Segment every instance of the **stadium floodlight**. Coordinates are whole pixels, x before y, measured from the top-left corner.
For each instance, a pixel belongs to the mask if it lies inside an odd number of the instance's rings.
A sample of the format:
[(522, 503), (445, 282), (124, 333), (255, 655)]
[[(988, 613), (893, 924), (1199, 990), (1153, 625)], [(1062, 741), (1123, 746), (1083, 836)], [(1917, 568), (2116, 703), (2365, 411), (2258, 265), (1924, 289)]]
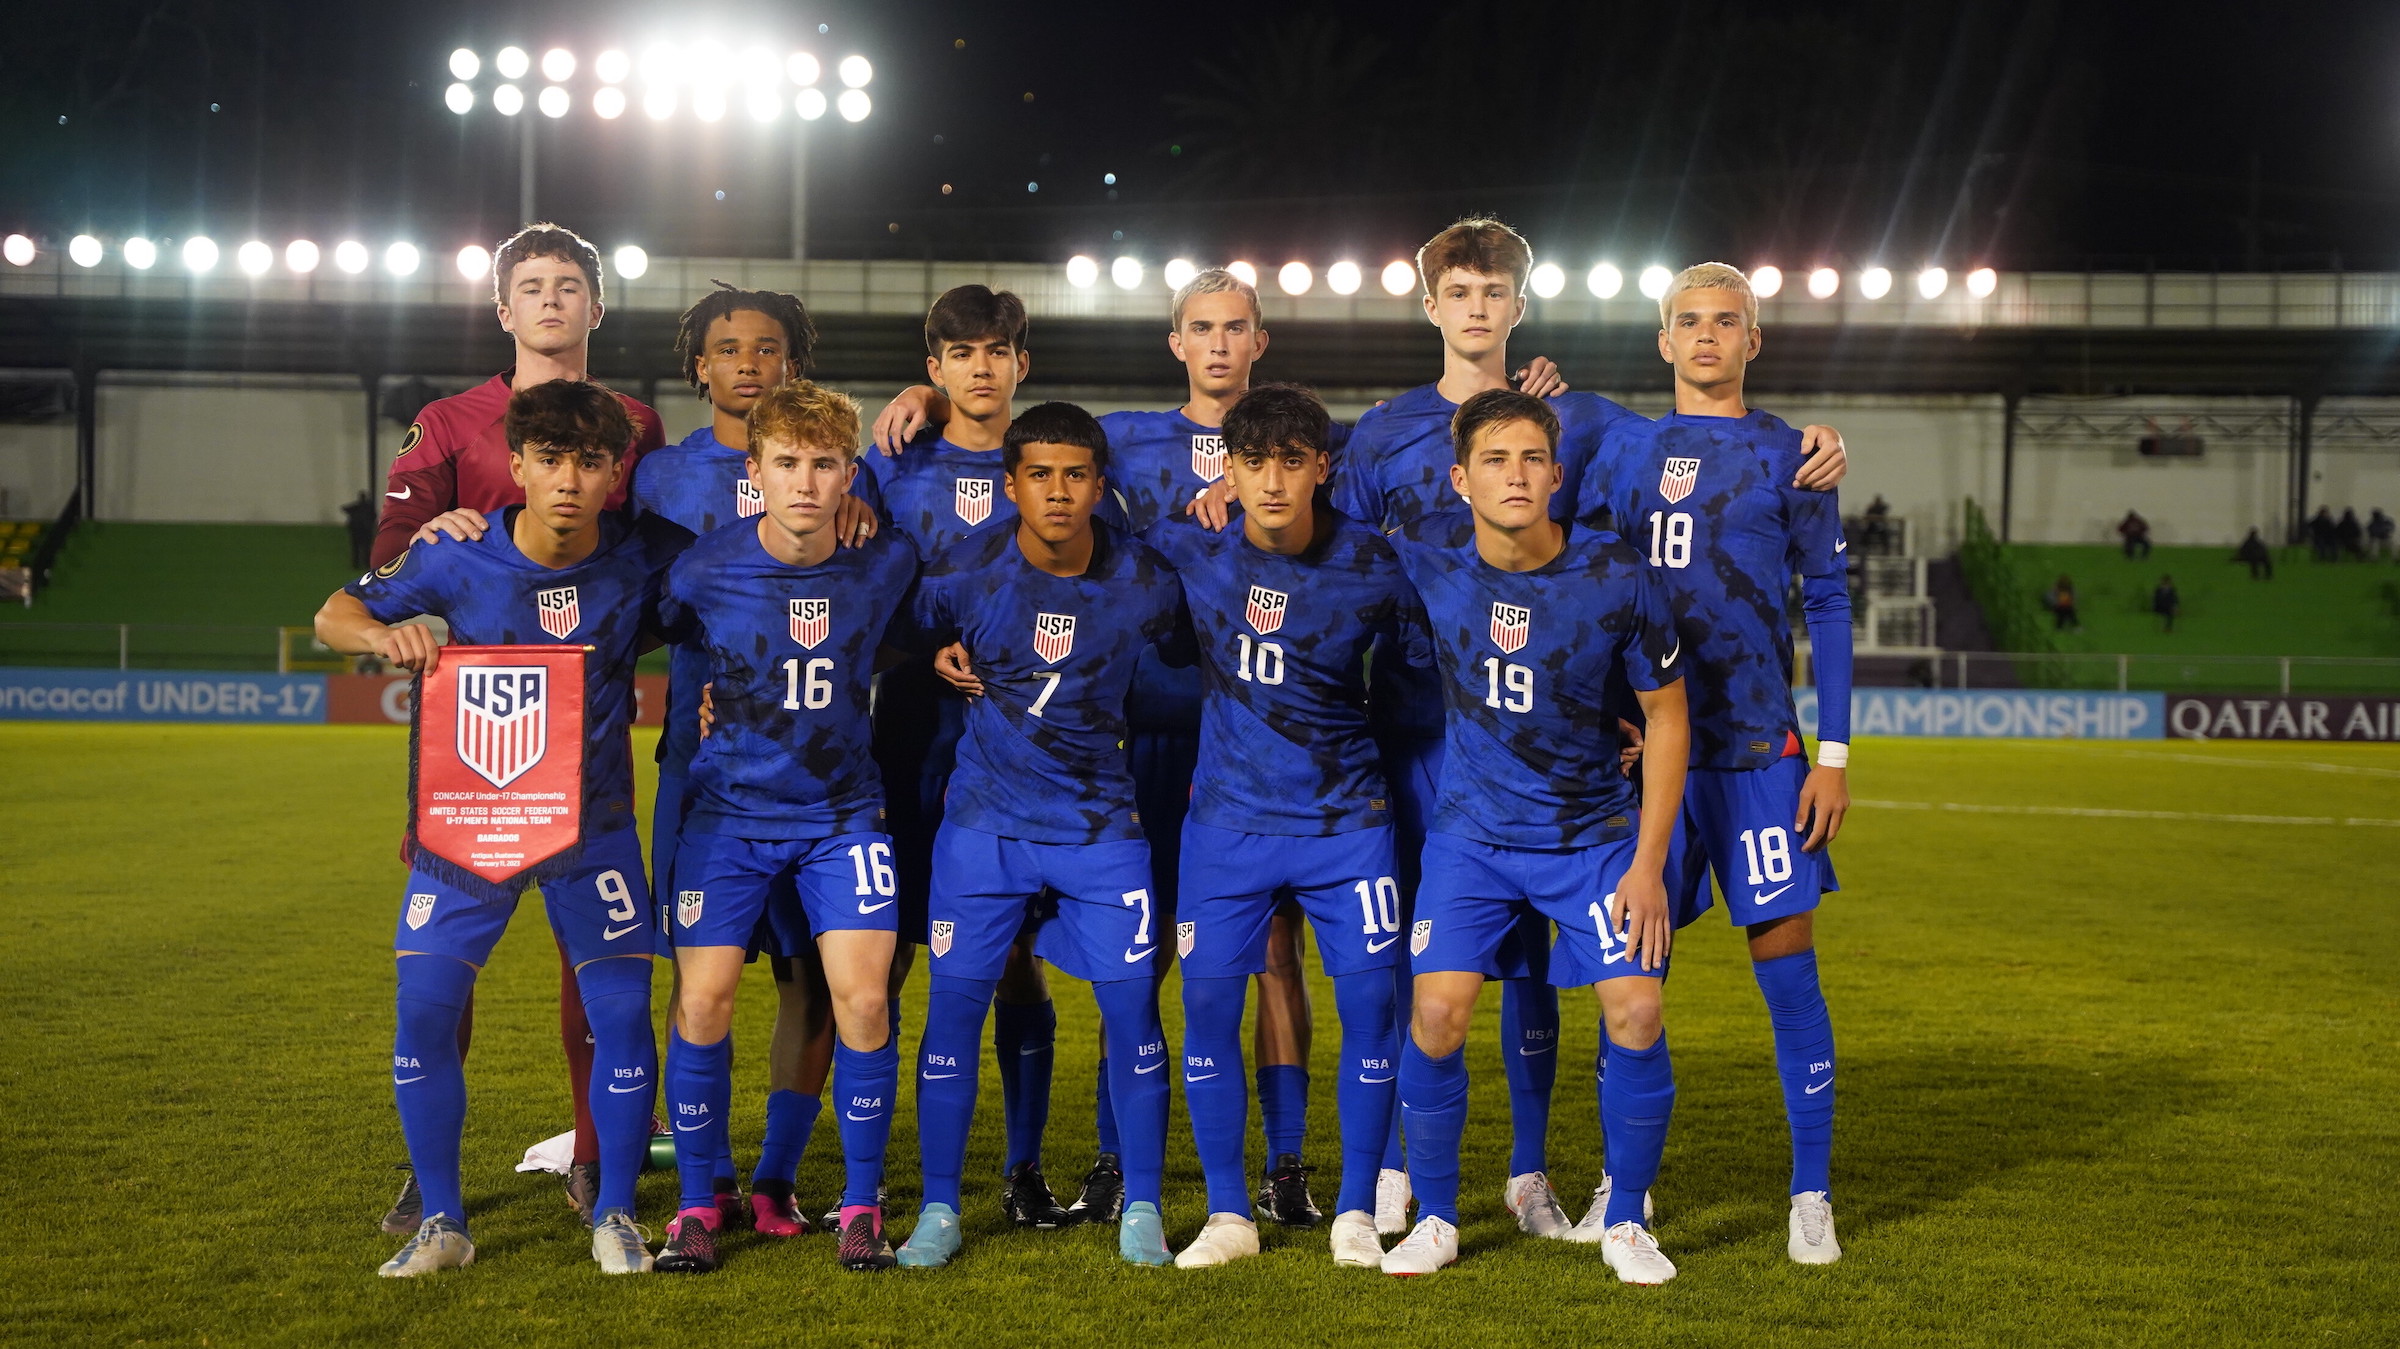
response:
[(285, 265), (292, 273), (305, 275), (313, 272), (320, 263), (319, 247), (311, 241), (303, 239), (293, 241), (287, 245), (284, 254)]
[(655, 121), (664, 121), (672, 116), (676, 108), (677, 98), (673, 88), (656, 87), (647, 91), (643, 97), (643, 109), (646, 115)]
[(1530, 286), (1534, 294), (1545, 299), (1552, 299), (1562, 294), (1566, 281), (1564, 270), (1555, 263), (1545, 262), (1535, 266), (1530, 276)]
[(600, 53), (594, 61), (594, 73), (603, 84), (612, 85), (623, 83), (631, 73), (632, 65), (631, 59), (624, 50), (611, 48)]
[(565, 48), (552, 48), (544, 53), (539, 64), (544, 79), (554, 84), (561, 84), (572, 78), (577, 66), (576, 57)]
[(640, 60), (640, 74), (644, 83), (654, 86), (672, 86), (682, 80), (682, 64), (680, 52), (669, 44), (654, 44), (645, 49)]
[(722, 44), (714, 41), (701, 41), (690, 46), (685, 53), (684, 70), (686, 80), (696, 87), (711, 84), (724, 84), (732, 82), (734, 71), (731, 55)]
[(1235, 260), (1227, 264), (1225, 269), (1245, 284), (1255, 289), (1258, 284), (1258, 273), (1253, 265), (1243, 260)]
[(1196, 276), (1199, 269), (1189, 259), (1178, 257), (1167, 262), (1162, 269), (1162, 279), (1171, 290), (1179, 290)]
[(814, 86), (821, 77), (821, 64), (814, 55), (805, 51), (793, 53), (786, 61), (786, 72), (792, 84), (802, 87)]
[(262, 241), (252, 240), (242, 244), (237, 251), (237, 263), (241, 271), (252, 277), (262, 276), (271, 269), (274, 261), (273, 249)]
[(72, 239), (68, 247), (68, 256), (77, 266), (89, 269), (97, 265), (104, 259), (104, 247), (96, 237), (86, 234), (79, 234)]
[(1821, 300), (1831, 298), (1837, 291), (1840, 283), (1838, 271), (1830, 267), (1819, 267), (1811, 271), (1806, 288), (1811, 296)]
[(523, 92), (515, 84), (502, 84), (493, 90), (491, 100), (493, 109), (505, 116), (516, 116), (522, 111), (524, 104)]
[(461, 81), (471, 81), (480, 73), (481, 61), (475, 52), (470, 49), (460, 48), (451, 53), (448, 62), (448, 68), (455, 79)]
[(471, 282), (483, 279), (489, 275), (493, 264), (491, 252), (480, 245), (470, 244), (460, 249), (455, 258), (455, 265), (462, 278)]
[(1118, 257), (1111, 263), (1109, 271), (1112, 280), (1120, 289), (1131, 290), (1139, 287), (1144, 270), (1138, 259), (1127, 255)]
[(453, 83), (445, 90), (444, 103), (453, 114), (464, 115), (471, 111), (475, 102), (475, 93), (471, 86), (464, 83)]
[(137, 270), (146, 270), (155, 265), (158, 255), (157, 245), (146, 238), (138, 236), (126, 239), (120, 250), (126, 265)]
[(395, 242), (388, 247), (384, 256), (386, 270), (395, 277), (406, 277), (416, 272), (420, 263), (420, 252), (411, 244), (404, 242)]
[(620, 277), (627, 280), (637, 280), (646, 274), (649, 266), (649, 258), (645, 250), (636, 245), (628, 244), (618, 247), (613, 256), (615, 270)]
[(865, 57), (853, 54), (842, 59), (837, 68), (840, 80), (848, 88), (863, 89), (871, 82), (873, 75), (872, 65)]
[(1337, 294), (1347, 297), (1356, 294), (1363, 284), (1363, 271), (1355, 261), (1343, 260), (1333, 264), (1327, 269), (1326, 278), (1329, 288)]
[(363, 273), (370, 264), (370, 255), (365, 245), (357, 240), (345, 240), (335, 247), (333, 256), (336, 267), (347, 274), (356, 275)]
[(812, 87), (803, 89), (795, 96), (795, 113), (805, 121), (816, 121), (824, 116), (828, 108), (828, 101), (822, 90)]
[(754, 44), (743, 49), (736, 60), (740, 79), (745, 84), (768, 87), (771, 91), (781, 77), (781, 65), (770, 51), (763, 46)]
[(1312, 270), (1303, 262), (1294, 261), (1285, 263), (1278, 271), (1277, 279), (1279, 287), (1285, 294), (1297, 297), (1308, 292), (1314, 281)]
[(1987, 298), (1993, 294), (1997, 285), (1997, 275), (1993, 268), (1979, 267), (1969, 272), (1965, 283), (1970, 295), (1978, 299)]
[(571, 106), (571, 95), (567, 89), (559, 85), (549, 85), (542, 90), (536, 103), (545, 116), (555, 119), (565, 116)]
[(1065, 273), (1070, 285), (1080, 289), (1089, 288), (1098, 280), (1099, 266), (1096, 260), (1086, 255), (1077, 254), (1066, 262)]
[(512, 81), (524, 78), (531, 67), (530, 57), (523, 49), (510, 45), (499, 51), (494, 58), (494, 70), (503, 79)]
[(1640, 273), (1637, 284), (1640, 294), (1652, 300), (1664, 299), (1673, 280), (1673, 274), (1661, 264), (1651, 264)]
[(28, 236), (21, 233), (11, 233), (0, 244), (0, 257), (4, 257), (10, 264), (21, 267), (29, 265), (35, 260), (37, 253), (35, 242)]
[(728, 109), (723, 89), (713, 85), (704, 85), (695, 88), (692, 97), (693, 114), (703, 122), (713, 123), (722, 119)]
[(782, 103), (775, 89), (753, 85), (744, 94), (744, 108), (754, 121), (761, 123), (772, 122), (781, 114)]
[(595, 92), (592, 101), (593, 113), (604, 120), (614, 120), (622, 116), (628, 106), (624, 90), (614, 85), (606, 85)]
[(1784, 284), (1784, 275), (1779, 267), (1770, 264), (1757, 267), (1750, 272), (1749, 277), (1754, 295), (1762, 299), (1773, 298), (1779, 294)]
[(1943, 268), (1936, 266), (1924, 268), (1918, 275), (1916, 285), (1921, 298), (1928, 300), (1938, 299), (1947, 290), (1949, 279), (1947, 271)]
[(863, 89), (852, 88), (842, 91), (836, 100), (837, 111), (844, 120), (853, 123), (861, 122), (869, 116), (872, 108), (871, 98)]
[(1416, 273), (1413, 264), (1404, 260), (1392, 260), (1383, 268), (1380, 277), (1380, 284), (1387, 294), (1396, 297), (1408, 294), (1415, 287)]
[(220, 257), (220, 251), (217, 244), (207, 236), (194, 236), (186, 240), (181, 250), (181, 259), (186, 269), (194, 273), (205, 273), (213, 269)]
[(1862, 297), (1871, 300), (1880, 300), (1890, 292), (1894, 280), (1889, 269), (1879, 266), (1864, 269), (1859, 278), (1859, 287)]
[(1602, 262), (1595, 265), (1586, 276), (1587, 288), (1594, 297), (1603, 300), (1613, 299), (1621, 293), (1624, 282), (1623, 272), (1612, 263)]

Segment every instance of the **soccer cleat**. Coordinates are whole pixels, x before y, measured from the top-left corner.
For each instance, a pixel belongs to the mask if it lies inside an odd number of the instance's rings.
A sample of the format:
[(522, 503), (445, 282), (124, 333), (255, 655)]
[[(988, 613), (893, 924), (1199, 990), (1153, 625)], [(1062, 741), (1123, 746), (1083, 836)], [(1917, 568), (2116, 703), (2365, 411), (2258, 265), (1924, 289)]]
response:
[(770, 1180), (756, 1183), (749, 1197), (753, 1228), (761, 1235), (780, 1238), (804, 1236), (813, 1230), (808, 1218), (801, 1213), (789, 1184)]
[(1163, 1220), (1156, 1205), (1146, 1201), (1137, 1201), (1127, 1205), (1119, 1221), (1119, 1248), (1121, 1257), (1128, 1262), (1146, 1266), (1164, 1266), (1171, 1261), (1164, 1237)]
[[(1602, 1182), (1594, 1191), (1593, 1201), (1584, 1217), (1562, 1236), (1563, 1240), (1583, 1244), (1600, 1243), (1607, 1229), (1606, 1215), (1613, 1184), (1612, 1180), (1604, 1173)], [(1649, 1224), (1654, 1219), (1654, 1205), (1650, 1194), (1645, 1192), (1643, 1205), (1644, 1223)]]
[(1373, 1216), (1362, 1210), (1353, 1210), (1336, 1215), (1331, 1227), (1331, 1244), (1334, 1262), (1340, 1267), (1379, 1269), (1384, 1252), (1376, 1232)]
[[(838, 1234), (842, 1229), (841, 1206), (838, 1195), (835, 1202), (826, 1210), (818, 1222), (818, 1227), (825, 1231)], [(888, 1212), (888, 1186), (879, 1185), (877, 1193), (877, 1207)]]
[(1314, 1168), (1303, 1166), (1297, 1154), (1283, 1153), (1277, 1156), (1275, 1164), (1264, 1176), (1257, 1199), (1258, 1205), (1269, 1218), (1284, 1226), (1306, 1228), (1316, 1226), (1323, 1216), (1309, 1194), (1307, 1176)]
[(648, 1232), (633, 1222), (629, 1213), (617, 1208), (604, 1214), (592, 1230), (592, 1252), (603, 1273), (612, 1275), (646, 1273), (653, 1271), (654, 1259), (647, 1246)]
[(1427, 1217), (1420, 1220), (1406, 1238), (1381, 1257), (1379, 1264), (1384, 1273), (1397, 1276), (1413, 1276), (1429, 1274), (1457, 1261), (1459, 1254), (1457, 1228), (1451, 1223), (1436, 1217)]
[(1045, 1230), (1056, 1230), (1075, 1221), (1057, 1201), (1037, 1164), (1027, 1161), (1018, 1164), (1006, 1177), (1002, 1196), (1004, 1212), (1010, 1221), (1019, 1226)]
[(438, 1214), (425, 1220), (401, 1250), (378, 1269), (381, 1277), (413, 1277), (472, 1264), (476, 1251), (463, 1226), (445, 1214)]
[(879, 1208), (862, 1206), (851, 1211), (851, 1216), (840, 1230), (837, 1258), (843, 1268), (853, 1272), (877, 1272), (893, 1268), (898, 1262), (882, 1230), (881, 1212)]
[(1260, 1249), (1257, 1223), (1249, 1218), (1233, 1213), (1214, 1213), (1209, 1216), (1200, 1234), (1174, 1258), (1175, 1267), (1187, 1269), (1215, 1267), (1239, 1258), (1258, 1254)]
[(586, 1226), (592, 1226), (599, 1182), (600, 1169), (597, 1162), (577, 1162), (572, 1164), (563, 1181), (567, 1201)]
[(1545, 1172), (1535, 1171), (1511, 1177), (1504, 1186), (1504, 1205), (1516, 1219), (1521, 1231), (1539, 1237), (1564, 1240), (1573, 1231), (1573, 1227), (1557, 1200)]
[(948, 1204), (929, 1203), (924, 1206), (909, 1238), (896, 1252), (896, 1261), (901, 1267), (930, 1268), (945, 1265), (959, 1252), (962, 1243), (959, 1216)]
[(654, 1267), (657, 1272), (676, 1273), (704, 1273), (716, 1271), (720, 1263), (716, 1248), (716, 1232), (712, 1224), (718, 1212), (713, 1204), (682, 1209), (668, 1225), (666, 1241), (656, 1256)]
[(1114, 1223), (1121, 1217), (1123, 1205), (1124, 1177), (1117, 1154), (1104, 1152), (1099, 1154), (1083, 1181), (1079, 1197), (1065, 1210), (1071, 1222)]
[(1602, 1243), (1602, 1257), (1624, 1283), (1642, 1285), (1662, 1285), (1676, 1276), (1676, 1267), (1660, 1250), (1654, 1237), (1645, 1226), (1626, 1220), (1606, 1230)]
[(418, 1232), (422, 1224), (422, 1194), (411, 1165), (402, 1162), (395, 1167), (405, 1173), (403, 1187), (387, 1212), (380, 1221), (380, 1229), (390, 1235), (409, 1236)]
[(737, 1181), (730, 1178), (720, 1177), (714, 1181), (713, 1200), (718, 1213), (720, 1230), (731, 1230), (740, 1226), (743, 1219), (748, 1216), (748, 1207), (744, 1202)]
[(1813, 1265), (1825, 1265), (1837, 1262), (1842, 1254), (1834, 1229), (1834, 1219), (1828, 1196), (1824, 1191), (1811, 1191), (1791, 1196), (1787, 1254), (1795, 1262)]
[(1408, 1214), (1413, 1203), (1413, 1192), (1405, 1170), (1385, 1168), (1379, 1172), (1376, 1189), (1375, 1230), (1379, 1235), (1397, 1235), (1409, 1231)]

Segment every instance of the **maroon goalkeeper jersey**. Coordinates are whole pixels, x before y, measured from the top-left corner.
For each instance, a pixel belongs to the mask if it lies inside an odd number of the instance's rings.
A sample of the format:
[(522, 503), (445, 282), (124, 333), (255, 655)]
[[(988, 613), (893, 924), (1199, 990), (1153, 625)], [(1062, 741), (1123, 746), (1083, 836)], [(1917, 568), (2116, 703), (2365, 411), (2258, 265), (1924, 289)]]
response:
[[(437, 515), (455, 508), (471, 508), (490, 516), (525, 501), (524, 492), (511, 478), (504, 422), (513, 371), (505, 371), (475, 389), (425, 405), (406, 434), (390, 469), (371, 561), (378, 568), (400, 555), (418, 530)], [(639, 400), (619, 394), (637, 429), (626, 463), (627, 472), (605, 504), (611, 509), (623, 507), (634, 461), (663, 444), (663, 426), (657, 412)]]

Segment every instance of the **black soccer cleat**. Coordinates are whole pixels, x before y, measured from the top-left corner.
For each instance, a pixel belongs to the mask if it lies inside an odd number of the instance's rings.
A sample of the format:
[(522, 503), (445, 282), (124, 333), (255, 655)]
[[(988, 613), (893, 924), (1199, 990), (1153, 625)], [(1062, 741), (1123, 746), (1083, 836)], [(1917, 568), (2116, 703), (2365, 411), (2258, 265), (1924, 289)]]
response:
[(1004, 1211), (1009, 1220), (1019, 1226), (1048, 1231), (1059, 1229), (1076, 1221), (1056, 1200), (1038, 1165), (1028, 1160), (1010, 1171), (1005, 1179), (1002, 1198)]
[(890, 1244), (883, 1235), (880, 1211), (861, 1211), (841, 1230), (837, 1258), (843, 1268), (853, 1272), (877, 1272), (894, 1268), (898, 1262)]
[(1124, 1199), (1124, 1178), (1118, 1154), (1100, 1153), (1083, 1181), (1080, 1196), (1066, 1209), (1070, 1222), (1115, 1224), (1120, 1220)]
[(567, 1202), (578, 1214), (583, 1224), (588, 1227), (592, 1225), (601, 1170), (596, 1162), (578, 1162), (572, 1164), (562, 1180)]
[(1284, 1153), (1277, 1155), (1274, 1166), (1264, 1175), (1256, 1202), (1267, 1217), (1284, 1226), (1307, 1228), (1317, 1226), (1323, 1215), (1310, 1196), (1307, 1177), (1315, 1168), (1302, 1165), (1298, 1154)]
[(655, 1258), (654, 1271), (664, 1273), (704, 1273), (716, 1271), (720, 1263), (717, 1252), (716, 1232), (709, 1227), (701, 1214), (714, 1214), (712, 1209), (687, 1209), (678, 1214), (669, 1224), (666, 1242)]
[(380, 1221), (380, 1229), (387, 1234), (399, 1236), (416, 1236), (423, 1219), (423, 1203), (421, 1190), (410, 1163), (402, 1163), (394, 1167), (406, 1173), (403, 1186), (390, 1208)]

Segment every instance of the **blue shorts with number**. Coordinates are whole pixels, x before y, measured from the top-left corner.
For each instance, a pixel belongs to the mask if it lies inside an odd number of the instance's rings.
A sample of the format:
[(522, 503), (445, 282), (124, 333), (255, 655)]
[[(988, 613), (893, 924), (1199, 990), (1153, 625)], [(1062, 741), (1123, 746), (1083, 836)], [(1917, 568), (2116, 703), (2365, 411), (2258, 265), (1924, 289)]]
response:
[(1795, 754), (1756, 770), (1691, 769), (1665, 873), (1677, 928), (1691, 923), (1712, 906), (1709, 873), (1724, 894), (1728, 919), (1737, 926), (1748, 926), (1816, 909), (1822, 892), (1840, 890), (1827, 851), (1802, 852), (1805, 834), (1792, 831), (1809, 765)]
[[(1422, 855), (1438, 794), (1446, 742), (1441, 738), (1389, 736), (1378, 739), (1379, 756), (1392, 796), (1398, 871), (1402, 887), (1404, 924), (1408, 921), (1422, 884)], [(1503, 942), (1497, 954), (1497, 979), (1542, 979), (1548, 976), (1550, 943), (1547, 921), (1528, 911), (1515, 932)]]
[(1645, 971), (1607, 919), (1611, 898), (1635, 855), (1633, 836), (1584, 848), (1553, 850), (1507, 848), (1435, 831), (1428, 835), (1423, 858), (1423, 877), (1409, 939), (1415, 972), (1469, 971), (1500, 978), (1500, 949), (1528, 913), (1557, 925), (1559, 940), (1549, 953), (1549, 982), (1560, 987), (1576, 987), (1632, 975), (1664, 977), (1664, 966)]
[(1288, 895), (1310, 918), (1327, 975), (1334, 977), (1396, 965), (1403, 927), (1399, 886), (1395, 876), (1392, 828), (1373, 827), (1327, 836), (1260, 835), (1225, 830), (1187, 819), (1182, 832), (1181, 906), (1176, 923), (1176, 948), (1186, 979), (1251, 975), (1265, 971), (1269, 923), (1279, 903)]
[[(573, 965), (613, 956), (651, 957), (657, 952), (658, 934), (638, 836), (633, 828), (622, 828), (586, 841), (576, 870), (541, 884), (550, 924)], [(485, 964), (516, 910), (517, 898), (489, 903), (448, 885), (421, 870), (411, 870), (394, 939), (395, 951), (447, 955), (479, 967)]]
[(972, 979), (999, 979), (1010, 946), (1026, 926), (1037, 927), (1035, 955), (1087, 983), (1151, 976), (1160, 962), (1147, 841), (1139, 838), (1084, 844), (1043, 843), (999, 836), (944, 821), (935, 839), (928, 916), (932, 974)]
[(698, 831), (686, 832), (675, 869), (675, 892), (663, 903), (676, 947), (747, 946), (763, 917), (772, 935), (770, 950), (787, 956), (806, 949), (822, 933), (841, 930), (896, 931), (899, 922), (890, 837), (878, 832), (859, 832), (806, 840), (755, 840)]

